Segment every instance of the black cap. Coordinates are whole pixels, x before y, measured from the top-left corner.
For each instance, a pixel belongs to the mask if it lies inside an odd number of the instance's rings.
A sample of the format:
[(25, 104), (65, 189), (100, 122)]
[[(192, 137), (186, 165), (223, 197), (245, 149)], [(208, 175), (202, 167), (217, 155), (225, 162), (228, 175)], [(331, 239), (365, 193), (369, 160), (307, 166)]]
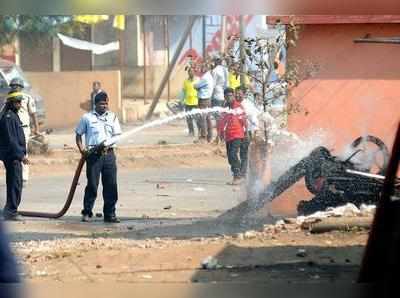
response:
[(107, 93), (105, 92), (101, 92), (97, 94), (96, 95), (94, 99), (95, 104), (96, 104), (101, 101), (107, 101), (108, 97)]

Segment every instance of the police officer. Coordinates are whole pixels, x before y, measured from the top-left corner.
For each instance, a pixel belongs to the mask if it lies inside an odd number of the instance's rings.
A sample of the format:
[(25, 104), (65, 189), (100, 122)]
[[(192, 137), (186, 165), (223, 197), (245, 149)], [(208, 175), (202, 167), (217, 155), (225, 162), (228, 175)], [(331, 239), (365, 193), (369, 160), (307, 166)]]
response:
[[(31, 118), (32, 120), (33, 128), (32, 132), (36, 135), (39, 134), (39, 126), (38, 121), (36, 115), (36, 107), (35, 100), (27, 93), (23, 92), (24, 86), (24, 81), (20, 78), (16, 77), (11, 80), (9, 84), (11, 89), (10, 93), (15, 92), (21, 92), (23, 96), (23, 99), (21, 103), (21, 107), (18, 113), (18, 115), (22, 123), (22, 127), (25, 135), (26, 145), (28, 146), (29, 139), (31, 134)], [(23, 181), (26, 182), (29, 180), (29, 166), (23, 164), (22, 169), (23, 167)]]
[[(87, 158), (87, 168), (86, 172), (87, 178), (87, 185), (85, 189), (84, 200), (82, 214), (82, 221), (87, 222), (93, 215), (92, 211), (96, 197), (100, 176), (102, 176), (103, 193), (104, 207), (103, 205), (104, 222), (118, 223), (119, 221), (115, 213), (115, 206), (118, 199), (117, 182), (117, 170), (115, 152), (114, 153), (115, 144), (121, 132), (119, 121), (116, 115), (108, 110), (108, 96), (104, 91), (95, 96), (95, 109), (85, 114), (81, 119), (76, 129), (76, 143), (81, 154)], [(102, 146), (101, 150), (96, 150), (96, 153), (88, 154), (94, 149)], [(85, 135), (85, 140), (86, 146), (82, 146), (82, 135)], [(101, 144), (112, 144), (106, 147)]]
[(4, 113), (0, 120), (0, 158), (3, 162), (6, 170), (7, 198), (3, 213), (4, 219), (7, 220), (19, 220), (17, 210), (21, 200), (22, 190), (22, 164), (28, 164), (29, 162), (26, 155), (26, 142), (21, 122), (18, 116), (18, 112), (22, 106), (23, 94), (19, 92), (13, 92), (7, 96), (7, 100), (4, 109)]

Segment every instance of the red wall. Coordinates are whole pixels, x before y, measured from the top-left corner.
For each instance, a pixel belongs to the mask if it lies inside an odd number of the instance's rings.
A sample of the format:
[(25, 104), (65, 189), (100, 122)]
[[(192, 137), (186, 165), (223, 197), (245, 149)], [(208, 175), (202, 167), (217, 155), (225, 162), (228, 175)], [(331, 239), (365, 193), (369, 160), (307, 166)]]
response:
[[(308, 63), (316, 64), (319, 69), (315, 76), (301, 82), (299, 86), (293, 92), (292, 102), (299, 102), (302, 108), (308, 111), (308, 115), (301, 113), (290, 115), (288, 121), (290, 130), (300, 135), (306, 135), (314, 130), (322, 128), (329, 134), (333, 149), (339, 150), (358, 136), (368, 133), (379, 137), (388, 145), (390, 151), (397, 124), (400, 120), (400, 44), (355, 44), (352, 39), (363, 37), (368, 33), (377, 37), (386, 37), (400, 36), (400, 24), (331, 24), (327, 25), (305, 25), (300, 35), (297, 47), (289, 51), (288, 57), (298, 59)], [(273, 213), (295, 213), (297, 201), (313, 197), (305, 188), (303, 183), (299, 183), (283, 194), (273, 202), (271, 208)]]
[(302, 82), (294, 91), (292, 101), (299, 101), (302, 107), (309, 112), (307, 116), (302, 113), (295, 114), (289, 117), (289, 129), (301, 135), (316, 128), (326, 129), (331, 137), (336, 149), (349, 142), (360, 135), (367, 133), (375, 135), (383, 139), (387, 145), (391, 145), (397, 123), (400, 119), (400, 44), (366, 44), (354, 43), (352, 39), (363, 37), (369, 32), (372, 36), (399, 36), (400, 24), (340, 24), (338, 25), (306, 25), (300, 35), (300, 39), (296, 48), (289, 52), (289, 57), (294, 57), (306, 61), (310, 61), (318, 66), (319, 70), (315, 76)]

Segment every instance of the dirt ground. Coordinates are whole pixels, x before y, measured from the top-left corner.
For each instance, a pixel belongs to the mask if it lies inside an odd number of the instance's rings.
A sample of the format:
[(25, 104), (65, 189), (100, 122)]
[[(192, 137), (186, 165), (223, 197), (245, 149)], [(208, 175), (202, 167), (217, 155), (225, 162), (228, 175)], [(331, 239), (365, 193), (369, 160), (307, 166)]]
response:
[[(352, 283), (356, 280), (368, 232), (363, 230), (314, 234), (300, 228), (293, 220), (274, 226), (276, 222), (285, 217), (294, 217), (297, 201), (311, 197), (302, 182), (298, 183), (253, 217), (245, 218), (230, 214), (229, 210), (246, 199), (245, 183), (238, 187), (227, 186), (226, 182), (231, 179), (226, 161), (224, 145), (193, 144), (193, 140), (182, 136), (185, 124), (166, 128), (167, 132), (155, 129), (150, 132), (150, 140), (143, 132), (141, 144), (119, 146), (117, 154), (121, 184), (131, 185), (127, 191), (123, 188), (121, 201), (127, 202), (133, 195), (134, 201), (123, 208), (129, 216), (122, 216), (120, 224), (104, 224), (101, 217), (90, 223), (79, 222), (80, 202), (75, 202), (66, 216), (56, 220), (26, 218), (23, 222), (7, 223), (13, 246), (21, 266), (21, 274), (27, 282), (40, 285), (50, 282), (80, 282), (89, 283), (103, 281), (135, 283), (209, 283), (218, 282), (241, 283), (267, 283), (272, 282), (297, 283)], [(60, 140), (47, 155), (31, 156), (31, 171), (33, 179), (24, 191), (23, 207), (38, 208), (58, 207), (64, 198), (52, 199), (54, 194), (65, 193), (80, 157), (74, 148), (72, 135), (60, 134), (53, 137)], [(173, 202), (171, 210), (151, 211), (160, 205), (166, 209), (164, 202)], [(84, 183), (84, 171), (79, 186), (81, 196)], [(0, 187), (5, 181), (0, 179)]]
[[(202, 186), (213, 181), (219, 182), (212, 187), (223, 189), (211, 193), (219, 200), (229, 202), (217, 213), (208, 208), (189, 213), (177, 210), (166, 216), (147, 215), (125, 218), (120, 224), (106, 225), (100, 217), (90, 224), (79, 222), (79, 211), (74, 209), (72, 214), (57, 220), (27, 218), (22, 222), (8, 224), (13, 246), (21, 265), (21, 273), (26, 281), (41, 284), (51, 281), (64, 282), (80, 281), (87, 282), (110, 281), (137, 283), (255, 282), (262, 283), (277, 281), (287, 283), (351, 283), (356, 280), (364, 248), (368, 235), (367, 230), (354, 230), (350, 232), (332, 232), (313, 235), (290, 220), (284, 225), (274, 226), (275, 222), (285, 216), (292, 217), (298, 200), (305, 198), (304, 186), (297, 185), (285, 195), (278, 198), (274, 204), (261, 210), (254, 218), (229, 217), (229, 208), (233, 207), (229, 199), (233, 196), (245, 198), (245, 185), (234, 187), (224, 185), (230, 179), (225, 157), (224, 145), (201, 145), (188, 143), (133, 146), (122, 146), (118, 151), (118, 161), (120, 172), (136, 173), (134, 177), (147, 175), (149, 169), (155, 169), (168, 180), (170, 173), (186, 170), (190, 173), (202, 170), (205, 176), (195, 176), (195, 182)], [(74, 170), (80, 155), (69, 147), (62, 149), (57, 148), (45, 156), (32, 156), (32, 176), (52, 180), (61, 175), (70, 175)], [(188, 202), (196, 202), (197, 198), (188, 192)], [(177, 193), (188, 191), (182, 186), (176, 184)], [(155, 190), (149, 189), (149, 197), (155, 195)], [(174, 184), (165, 180), (164, 185)]]

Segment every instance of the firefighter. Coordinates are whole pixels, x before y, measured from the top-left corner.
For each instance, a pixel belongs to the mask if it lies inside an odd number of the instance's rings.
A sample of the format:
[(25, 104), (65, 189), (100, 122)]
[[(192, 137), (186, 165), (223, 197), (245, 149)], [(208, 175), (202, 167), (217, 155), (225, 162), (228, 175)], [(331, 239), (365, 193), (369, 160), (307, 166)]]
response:
[[(103, 209), (104, 217), (104, 222), (111, 223), (118, 223), (120, 222), (115, 213), (115, 206), (118, 200), (117, 181), (117, 169), (115, 151), (115, 144), (122, 132), (119, 121), (116, 115), (107, 109), (109, 101), (108, 96), (104, 91), (95, 96), (95, 109), (85, 114), (81, 119), (76, 129), (76, 143), (81, 154), (87, 158), (87, 168), (86, 172), (87, 178), (87, 185), (85, 190), (82, 214), (82, 221), (87, 223), (93, 215), (92, 210), (97, 196), (97, 192), (100, 176), (102, 177), (104, 205)], [(83, 145), (82, 140), (84, 134), (86, 146)], [(102, 146), (106, 142), (110, 142), (108, 147)], [(89, 152), (96, 149), (96, 153)]]
[(0, 159), (3, 161), (6, 171), (7, 198), (3, 213), (4, 220), (19, 220), (18, 213), (18, 207), (21, 201), (22, 189), (22, 164), (29, 164), (27, 157), (25, 136), (20, 119), (17, 112), (21, 109), (23, 97), (22, 92), (13, 92), (7, 96), (7, 100), (4, 109), (4, 113), (0, 120)]
[[(10, 81), (9, 85), (11, 89), (10, 93), (17, 92), (21, 92), (23, 97), (20, 110), (19, 109), (18, 115), (21, 121), (23, 130), (25, 135), (26, 145), (28, 148), (29, 137), (30, 139), (31, 132), (35, 135), (39, 135), (39, 126), (38, 121), (36, 115), (36, 107), (35, 100), (27, 93), (23, 92), (24, 86), (24, 81), (20, 78), (16, 77)], [(29, 180), (29, 166), (24, 164), (23, 165), (23, 181), (26, 182)], [(31, 131), (31, 120), (32, 119), (33, 128)]]

